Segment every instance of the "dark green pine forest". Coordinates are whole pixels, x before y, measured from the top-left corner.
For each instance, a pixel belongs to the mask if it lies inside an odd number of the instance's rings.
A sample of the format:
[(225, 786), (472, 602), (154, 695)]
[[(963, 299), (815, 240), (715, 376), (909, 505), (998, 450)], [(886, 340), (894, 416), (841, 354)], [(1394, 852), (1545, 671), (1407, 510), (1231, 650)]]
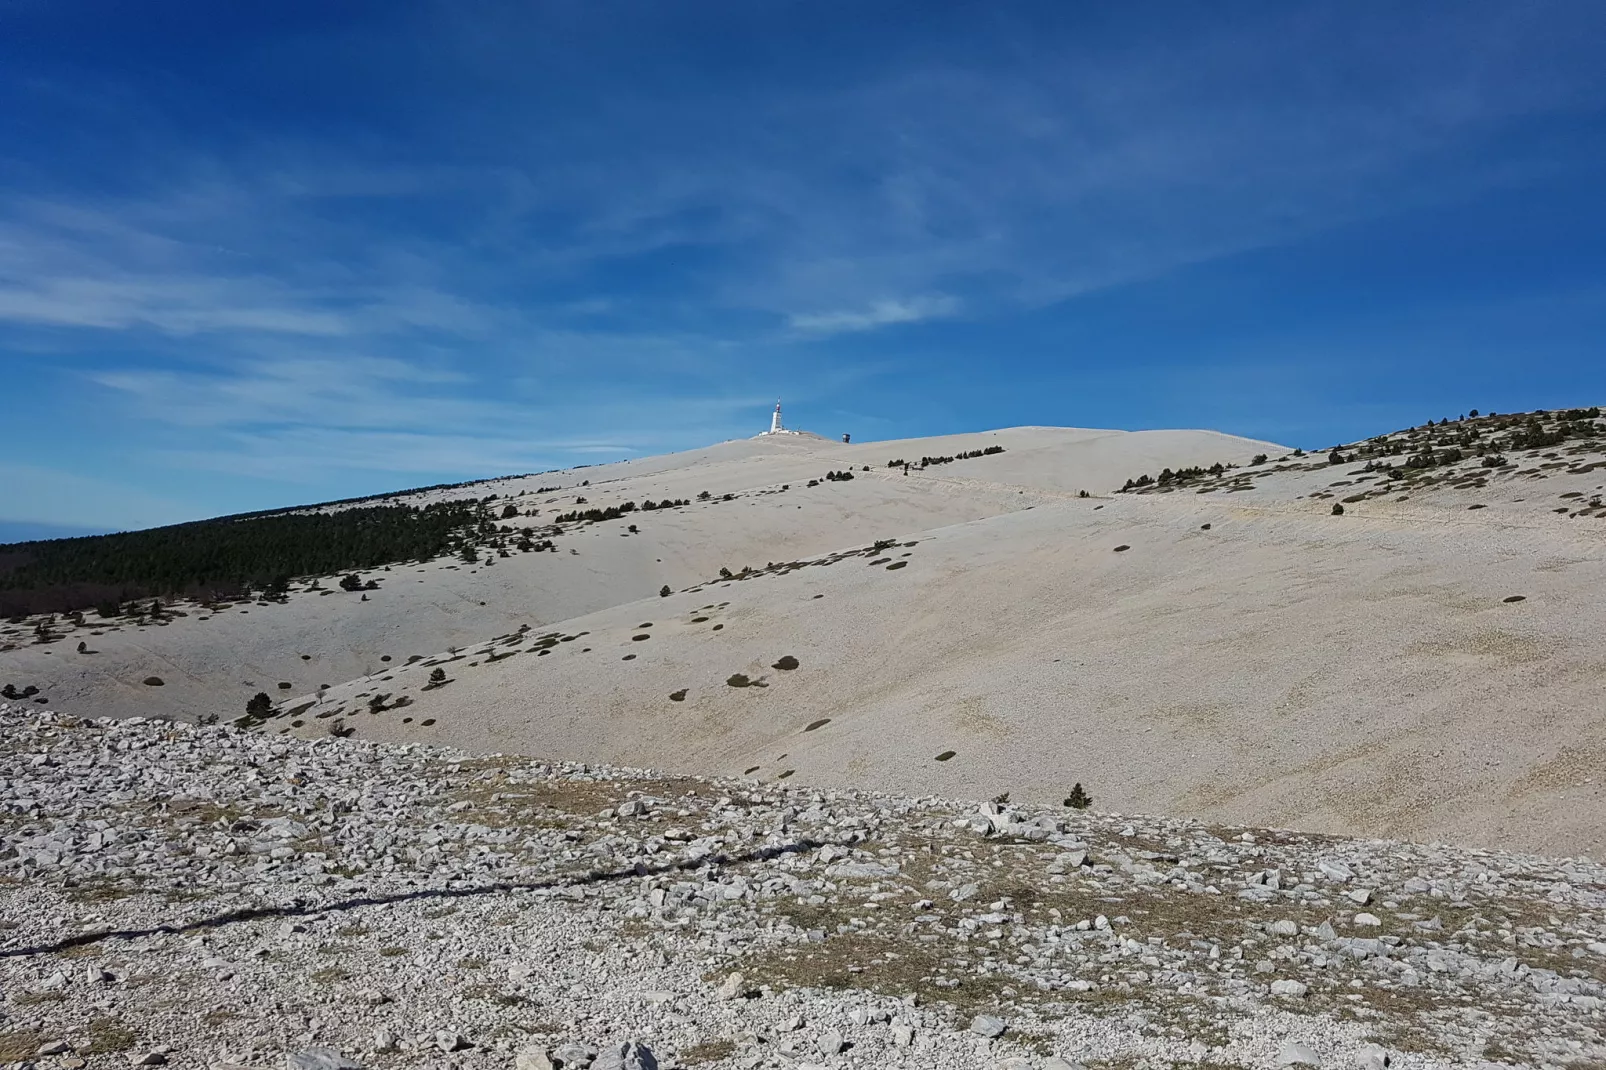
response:
[(111, 613), (122, 601), (150, 597), (224, 598), (260, 591), (272, 596), (283, 592), (292, 578), (374, 568), (393, 563), (424, 560), (474, 547), (499, 532), (481, 500), (469, 499), (417, 507), (401, 504), (364, 505), (325, 512), (284, 512), (227, 517), (132, 532), (0, 545), (0, 616), (69, 612), (99, 607)]

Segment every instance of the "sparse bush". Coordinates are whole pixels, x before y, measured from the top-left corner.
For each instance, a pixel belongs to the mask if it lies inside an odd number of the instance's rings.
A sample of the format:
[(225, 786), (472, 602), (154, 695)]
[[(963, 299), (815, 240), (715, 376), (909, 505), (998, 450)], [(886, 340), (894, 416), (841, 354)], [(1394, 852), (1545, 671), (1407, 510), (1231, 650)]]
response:
[(1331, 515), (1337, 516), (1345, 514), (1345, 509), (1342, 503), (1333, 503), (1331, 510)]
[(789, 671), (797, 669), (800, 664), (797, 658), (791, 655), (787, 655), (782, 657), (771, 666), (775, 669), (785, 671)]
[(1092, 797), (1086, 793), (1081, 784), (1077, 782), (1073, 786), (1071, 793), (1064, 801), (1065, 807), (1081, 810), (1090, 808), (1093, 802)]
[(658, 592), (660, 597), (669, 597), (673, 592), (670, 586), (665, 583)]
[(1260, 453), (1261, 454), (1256, 454), (1250, 462), (1252, 466), (1260, 465), (1266, 463), (1268, 458), (1266, 454)]
[(436, 684), (444, 683), (446, 679), (446, 671), (442, 668), (438, 667), (431, 670), (429, 677), (429, 683)]
[(271, 714), (273, 707), (272, 699), (264, 692), (259, 692), (246, 702), (245, 711), (247, 716), (252, 718), (261, 719), (265, 718)]

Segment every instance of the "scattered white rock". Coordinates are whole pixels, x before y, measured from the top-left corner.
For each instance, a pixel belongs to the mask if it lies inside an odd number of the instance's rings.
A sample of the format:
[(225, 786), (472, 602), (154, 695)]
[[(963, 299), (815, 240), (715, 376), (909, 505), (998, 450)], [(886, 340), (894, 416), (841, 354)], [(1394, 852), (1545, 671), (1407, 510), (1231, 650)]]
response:
[(1393, 1056), (1388, 1050), (1377, 1044), (1365, 1044), (1357, 1051), (1354, 1062), (1355, 1070), (1388, 1070), (1394, 1065)]
[(622, 1042), (602, 1049), (591, 1063), (591, 1070), (658, 1070), (658, 1063), (652, 1052), (646, 1046), (633, 1042)]
[(969, 1027), (971, 1033), (986, 1038), (996, 1038), (1004, 1034), (1007, 1027), (1005, 1021), (997, 1017), (989, 1015), (979, 1015), (974, 1017)]
[(1315, 1051), (1305, 1044), (1294, 1041), (1286, 1041), (1279, 1050), (1276, 1059), (1276, 1066), (1305, 1066), (1320, 1067), (1321, 1059)]
[(716, 997), (723, 1001), (728, 1001), (745, 998), (753, 994), (755, 990), (747, 982), (743, 974), (739, 972), (731, 972), (716, 990)]
[(300, 1051), (286, 1054), (285, 1059), (286, 1070), (362, 1070), (361, 1064), (347, 1058), (336, 1049), (324, 1047), (315, 1047)]
[(558, 1070), (551, 1057), (549, 1050), (543, 1046), (531, 1046), (520, 1050), (515, 1058), (515, 1070)]
[[(654, 773), (335, 739), (310, 742), (168, 723), (86, 721), (0, 704), (0, 922), (7, 947), (44, 949), (0, 959), (6, 1031), (30, 1037), (59, 1070), (83, 1070), (73, 1050), (94, 1020), (118, 1022), (132, 1034), (129, 1063), (243, 1070), (361, 1070), (333, 1041), (396, 1070), (656, 1070), (701, 1045), (735, 1044), (710, 1070), (851, 1065), (1014, 1070), (1076, 1070), (1068, 1055), (1042, 1061), (1012, 1041), (1028, 1036), (1091, 1063), (1271, 1065), (1289, 1036), (1318, 1036), (1325, 1065), (1394, 1070), (1367, 1041), (1399, 1011), (1401, 990), (1431, 1012), (1400, 1022), (1440, 1047), (1410, 1056), (1412, 1070), (1478, 1066), (1490, 1030), (1532, 1066), (1606, 1061), (1606, 987), (1591, 972), (1606, 952), (1606, 869), (1594, 863), (1399, 843), (1227, 833), (1191, 821), (896, 798), (753, 781), (668, 782)], [(852, 985), (884, 961), (855, 951), (862, 938), (898, 955), (935, 954), (902, 1001)], [(1158, 999), (1169, 1016), (1180, 992), (1202, 1013), (1230, 1005), (1235, 1029), (1223, 1045), (1154, 1029)], [(1009, 1017), (955, 1018), (947, 1005), (981, 974), (1000, 986)], [(848, 952), (847, 987), (805, 988), (814, 955), (838, 972)], [(547, 1023), (555, 1031), (523, 1049), (503, 1029), (512, 1017)], [(1094, 991), (1117, 998), (1121, 1013), (1088, 1017), (1074, 997)], [(1378, 896), (1388, 927), (1345, 913)], [(1336, 851), (1369, 888), (1328, 866)], [(151, 933), (83, 944), (85, 933)]]

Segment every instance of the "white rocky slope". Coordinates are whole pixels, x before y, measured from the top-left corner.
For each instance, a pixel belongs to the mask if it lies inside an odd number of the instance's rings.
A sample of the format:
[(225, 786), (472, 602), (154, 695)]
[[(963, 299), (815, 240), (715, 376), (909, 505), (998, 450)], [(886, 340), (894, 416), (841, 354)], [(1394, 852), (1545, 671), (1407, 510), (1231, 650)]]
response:
[(495, 1068), (810, 1067), (1149, 1067), (1601, 1065), (1606, 870), (1594, 864), (1474, 850), (1213, 827), (1187, 821), (696, 779), (348, 739), (306, 741), (152, 720), (86, 720), (0, 703), (0, 991), (0, 1060), (73, 1070), (86, 1065)]
[[(555, 541), (555, 552), (486, 553), (473, 565), (452, 556), (364, 572), (381, 586), (371, 593), (339, 591), (334, 577), (303, 578), (285, 603), (263, 599), (173, 607), (161, 618), (48, 618), (55, 642), (39, 642), (40, 617), (0, 623), (0, 686), (36, 687), (52, 707), (89, 715), (236, 716), (257, 691), (281, 698), (367, 674), (415, 654), (427, 655), (525, 625), (544, 626), (651, 596), (666, 584), (681, 589), (729, 567), (822, 553), (897, 531), (920, 531), (1025, 509), (1039, 496), (1108, 490), (1139, 471), (1220, 461), (1241, 462), (1275, 445), (1204, 431), (1123, 432), (1065, 428), (1015, 428), (934, 438), (846, 445), (810, 437), (744, 440), (658, 457), (394, 496), (391, 502), (419, 506), (446, 499), (494, 497), (492, 517), (512, 506), (520, 515), (499, 522), (515, 543), (523, 526)], [(1005, 451), (940, 467), (964, 472), (960, 482), (893, 477), (885, 462), (997, 448)], [(553, 525), (567, 511), (668, 499), (688, 501), (684, 507), (637, 512), (621, 523)], [(855, 480), (825, 481), (828, 471), (857, 470)]]

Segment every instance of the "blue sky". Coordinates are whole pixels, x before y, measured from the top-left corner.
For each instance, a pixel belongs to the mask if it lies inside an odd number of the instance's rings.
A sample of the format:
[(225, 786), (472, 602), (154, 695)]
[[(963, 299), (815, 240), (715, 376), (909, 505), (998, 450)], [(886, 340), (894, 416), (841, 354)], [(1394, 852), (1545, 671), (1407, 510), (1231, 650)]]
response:
[(1209, 427), (1313, 448), (1475, 407), (1499, 410), (1606, 402), (1606, 5), (1594, 2), (1248, 4), (664, 3), (142, 3), (0, 0), (0, 356), (8, 443), (0, 467), (0, 533), (127, 527), (685, 448), (760, 431), (778, 394), (794, 426), (869, 440), (1016, 425)]

